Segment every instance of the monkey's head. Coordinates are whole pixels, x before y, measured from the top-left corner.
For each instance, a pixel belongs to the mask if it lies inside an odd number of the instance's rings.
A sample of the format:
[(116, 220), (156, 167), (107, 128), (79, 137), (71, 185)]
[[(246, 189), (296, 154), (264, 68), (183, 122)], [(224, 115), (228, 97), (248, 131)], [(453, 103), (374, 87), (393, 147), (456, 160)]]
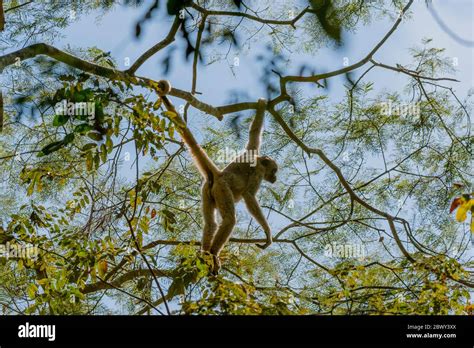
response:
[(263, 156), (258, 158), (259, 163), (263, 166), (264, 170), (264, 180), (269, 182), (271, 183), (275, 183), (277, 179), (276, 174), (278, 170), (278, 166), (276, 162), (274, 160), (267, 156)]

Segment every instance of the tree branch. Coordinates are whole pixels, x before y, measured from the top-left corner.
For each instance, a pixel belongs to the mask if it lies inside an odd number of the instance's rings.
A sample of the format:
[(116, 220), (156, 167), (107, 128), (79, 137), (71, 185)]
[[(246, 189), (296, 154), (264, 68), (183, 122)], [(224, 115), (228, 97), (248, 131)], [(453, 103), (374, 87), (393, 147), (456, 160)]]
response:
[(435, 81), (448, 81), (459, 82), (461, 81), (451, 78), (434, 78), (425, 76), (421, 76), (418, 72), (407, 69), (401, 66), (397, 67), (390, 66), (382, 63), (377, 62), (373, 59), (370, 59), (370, 62), (375, 65), (375, 66), (380, 67), (394, 71), (403, 73), (408, 75), (416, 79), (421, 79)]
[(206, 15), (211, 16), (226, 16), (241, 17), (245, 18), (261, 23), (266, 24), (285, 25), (289, 25), (295, 28), (296, 22), (300, 19), (307, 13), (315, 13), (308, 7), (306, 8), (291, 20), (283, 20), (265, 19), (246, 13), (230, 11), (218, 11), (208, 10), (194, 3), (191, 3), (191, 7), (200, 12)]
[[(131, 75), (124, 71), (106, 67), (91, 63), (47, 44), (43, 43), (38, 43), (26, 47), (0, 57), (0, 73), (6, 67), (15, 63), (17, 59), (24, 60), (32, 58), (42, 54), (50, 57), (65, 64), (85, 72), (113, 80), (123, 81), (130, 84), (148, 88), (152, 82), (156, 85), (156, 81), (148, 78)], [(170, 95), (185, 100), (197, 109), (214, 116), (222, 121), (222, 114), (218, 109), (195, 98), (191, 93), (174, 88), (168, 94)], [(227, 106), (226, 110), (233, 107)]]
[(110, 282), (101, 281), (94, 283), (90, 284), (86, 284), (81, 293), (87, 294), (101, 290), (116, 288), (129, 281), (139, 277), (150, 276), (152, 275), (156, 277), (167, 277), (171, 278), (174, 272), (169, 270), (164, 270), (152, 269), (154, 270), (146, 269), (138, 269), (127, 272), (116, 279)]
[(175, 41), (175, 36), (179, 28), (181, 21), (178, 16), (176, 16), (172, 26), (167, 36), (161, 41), (149, 49), (138, 58), (132, 65), (129, 69), (124, 72), (128, 73), (133, 75), (139, 68), (142, 64), (156, 53), (164, 48), (170, 44)]
[(291, 75), (282, 77), (281, 79), (282, 93), (286, 93), (286, 83), (291, 82), (311, 82), (315, 83), (320, 80), (339, 75), (347, 73), (353, 70), (357, 69), (366, 64), (394, 32), (402, 21), (403, 17), (408, 10), (412, 4), (414, 0), (410, 0), (401, 12), (399, 17), (392, 27), (389, 31), (376, 46), (372, 49), (366, 57), (354, 64), (338, 70), (330, 72), (315, 75), (307, 76), (293, 76)]
[(340, 183), (345, 188), (352, 200), (358, 203), (370, 211), (387, 219), (392, 234), (398, 246), (406, 258), (413, 262), (415, 261), (401, 243), (393, 221), (396, 220), (400, 220), (400, 218), (395, 217), (372, 206), (358, 196), (349, 184), (338, 167), (328, 158), (322, 150), (315, 148), (310, 148), (297, 137), (279, 114), (274, 108), (268, 108), (269, 111), (291, 139), (307, 153), (310, 154), (317, 154), (323, 162), (335, 173), (338, 178)]

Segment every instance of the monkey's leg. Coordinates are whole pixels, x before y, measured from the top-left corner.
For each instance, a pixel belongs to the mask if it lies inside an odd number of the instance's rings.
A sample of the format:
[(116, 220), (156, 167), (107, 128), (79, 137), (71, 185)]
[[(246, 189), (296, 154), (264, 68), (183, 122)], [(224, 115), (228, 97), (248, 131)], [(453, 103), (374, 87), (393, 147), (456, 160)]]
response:
[(246, 206), (249, 212), (257, 221), (263, 229), (266, 235), (266, 243), (262, 245), (257, 244), (257, 246), (263, 249), (267, 248), (268, 246), (272, 244), (272, 239), (271, 230), (261, 209), (255, 196), (249, 194), (243, 196)]
[(231, 190), (225, 182), (215, 182), (213, 189), (213, 196), (222, 219), (222, 221), (217, 231), (211, 246), (211, 253), (218, 257), (220, 252), (228, 240), (236, 223), (235, 206), (233, 195)]
[(209, 186), (206, 182), (202, 187), (202, 210), (204, 226), (203, 231), (202, 242), (201, 247), (202, 251), (206, 252), (210, 252), (212, 241), (214, 237), (217, 227), (215, 219), (215, 203), (211, 195)]

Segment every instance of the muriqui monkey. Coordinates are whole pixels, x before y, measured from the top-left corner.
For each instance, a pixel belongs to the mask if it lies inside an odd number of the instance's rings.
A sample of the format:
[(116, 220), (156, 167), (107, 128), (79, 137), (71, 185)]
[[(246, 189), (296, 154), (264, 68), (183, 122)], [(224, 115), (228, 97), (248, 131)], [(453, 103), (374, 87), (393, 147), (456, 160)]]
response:
[[(273, 242), (270, 228), (255, 196), (263, 180), (273, 183), (276, 181), (276, 175), (278, 167), (275, 161), (267, 156), (258, 156), (260, 148), (266, 102), (265, 98), (259, 100), (255, 118), (251, 124), (246, 151), (222, 170), (217, 167), (198, 143), (166, 95), (171, 89), (170, 82), (161, 79), (158, 83), (157, 91), (167, 109), (177, 115), (171, 119), (176, 124), (178, 132), (190, 150), (196, 166), (205, 180), (202, 187), (202, 207), (204, 226), (202, 240), (202, 251), (211, 253), (214, 258), (215, 267), (214, 271), (217, 272), (219, 268), (219, 254), (229, 238), (236, 223), (235, 203), (243, 199), (249, 212), (262, 227), (266, 235), (266, 243), (258, 246), (263, 249), (269, 246)], [(215, 216), (216, 208), (222, 219), (221, 225), (217, 226)]]

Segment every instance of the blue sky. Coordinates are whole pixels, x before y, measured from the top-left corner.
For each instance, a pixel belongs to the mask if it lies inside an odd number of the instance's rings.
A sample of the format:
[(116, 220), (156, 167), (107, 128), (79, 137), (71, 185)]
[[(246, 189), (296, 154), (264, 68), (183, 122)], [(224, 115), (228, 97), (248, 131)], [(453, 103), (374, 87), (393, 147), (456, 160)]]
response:
[[(131, 62), (148, 48), (165, 37), (172, 21), (170, 17), (158, 17), (147, 23), (139, 40), (134, 39), (134, 25), (144, 12), (146, 5), (136, 9), (122, 6), (118, 6), (98, 20), (96, 12), (81, 18), (65, 30), (63, 40), (54, 44), (61, 46), (69, 44), (73, 47), (97, 46), (105, 51), (111, 51), (120, 68), (124, 69), (125, 58), (129, 57)], [(434, 39), (433, 46), (446, 48), (446, 54), (459, 64), (457, 78), (462, 81), (454, 86), (462, 97), (473, 84), (474, 77), (473, 64), (473, 48), (464, 46), (452, 39), (436, 22), (427, 9), (424, 0), (416, 0), (412, 7), (413, 16), (402, 24), (375, 57), (379, 61), (389, 64), (406, 64), (410, 62), (408, 49), (421, 43), (422, 38), (429, 37)], [(230, 90), (245, 86), (254, 101), (264, 94), (258, 81), (261, 74), (253, 56), (244, 53), (238, 55), (240, 61), (234, 75), (227, 62), (219, 62), (210, 66), (199, 68), (198, 90), (203, 93), (201, 99), (217, 105), (225, 104), (228, 100)], [(389, 29), (394, 22), (385, 18), (366, 26), (359, 26), (355, 33), (345, 33), (345, 44), (339, 51), (333, 48), (321, 49), (315, 55), (291, 54), (291, 59), (297, 62), (304, 61), (312, 65), (319, 71), (328, 71), (342, 68), (344, 56), (348, 58), (350, 64), (365, 56)], [(461, 37), (472, 40), (474, 31), (473, 22), (473, 2), (469, 0), (434, 0), (433, 2), (439, 15), (448, 26)], [(175, 63), (169, 78), (178, 89), (190, 90), (191, 85), (190, 62), (181, 61)], [(378, 89), (387, 88), (395, 89), (403, 85), (404, 77), (394, 73), (378, 69), (368, 77), (375, 82)], [(140, 68), (137, 74), (157, 79), (162, 78), (159, 63), (164, 55), (159, 53)], [(251, 46), (251, 52), (260, 52), (263, 48), (264, 42), (260, 41)], [(333, 86), (337, 85), (337, 78), (331, 82)], [(182, 54), (175, 55), (182, 60)]]

